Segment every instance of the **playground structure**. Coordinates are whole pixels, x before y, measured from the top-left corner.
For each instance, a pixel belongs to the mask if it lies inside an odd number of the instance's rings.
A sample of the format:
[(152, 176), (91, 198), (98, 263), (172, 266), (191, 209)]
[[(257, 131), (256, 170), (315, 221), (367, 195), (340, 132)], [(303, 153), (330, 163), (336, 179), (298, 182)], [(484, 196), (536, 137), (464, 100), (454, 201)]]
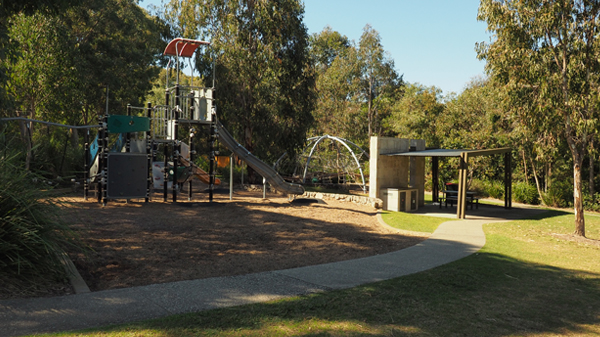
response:
[[(128, 116), (133, 109), (145, 111), (146, 117), (120, 116), (105, 115), (101, 121), (100, 139), (104, 139), (100, 148), (99, 164), (100, 170), (99, 191), (102, 196), (102, 203), (106, 204), (107, 199), (142, 197), (148, 199), (152, 182), (155, 188), (162, 187), (164, 201), (167, 201), (168, 190), (171, 189), (173, 202), (177, 202), (178, 186), (186, 182), (189, 184), (188, 191), (188, 200), (192, 199), (192, 175), (209, 185), (209, 201), (213, 200), (214, 187), (221, 182), (216, 177), (216, 157), (218, 153), (215, 142), (217, 140), (250, 166), (277, 190), (289, 194), (301, 194), (305, 192), (302, 186), (286, 182), (274, 169), (257, 158), (236, 141), (218, 120), (215, 97), (214, 78), (212, 87), (193, 86), (193, 68), (190, 62), (192, 83), (188, 86), (181, 85), (179, 79), (180, 58), (191, 58), (198, 47), (210, 45), (205, 41), (178, 38), (171, 41), (165, 49), (164, 55), (175, 57), (176, 77), (174, 86), (169, 87), (169, 72), (173, 58), (168, 63), (165, 96), (165, 104), (152, 107), (149, 102), (146, 108), (128, 107)], [(208, 151), (209, 171), (206, 172), (194, 164), (194, 156), (196, 152), (193, 148), (194, 127), (209, 127)], [(107, 153), (107, 135), (111, 133), (126, 134), (127, 144), (137, 144), (124, 147), (126, 154)], [(190, 126), (189, 145), (181, 140), (179, 128), (183, 125)], [(162, 146), (164, 162), (159, 162), (153, 160)], [(146, 165), (152, 165), (153, 183), (148, 173), (146, 180), (140, 172), (150, 172)], [(145, 136), (140, 139), (130, 138), (133, 132), (144, 132)], [(147, 161), (142, 160), (144, 150)], [(146, 189), (141, 188), (146, 183)]]
[[(216, 175), (217, 140), (257, 172), (278, 191), (288, 194), (304, 194), (304, 189), (301, 185), (287, 182), (270, 166), (263, 162), (238, 143), (217, 119), (214, 80), (212, 87), (193, 86), (193, 68), (190, 86), (181, 85), (179, 80), (180, 68), (180, 58), (188, 58), (192, 67), (191, 58), (199, 46), (209, 46), (210, 42), (180, 38), (176, 38), (168, 43), (163, 54), (175, 58), (176, 77), (174, 85), (169, 88), (169, 76), (173, 59), (168, 62), (164, 105), (152, 106), (150, 102), (144, 107), (127, 106), (127, 115), (114, 115), (108, 113), (108, 87), (106, 114), (99, 116), (99, 125), (79, 126), (64, 125), (18, 117), (2, 119), (37, 122), (74, 129), (89, 129), (98, 128), (98, 133), (94, 141), (85, 144), (84, 198), (88, 198), (89, 193), (94, 183), (98, 202), (104, 205), (111, 199), (130, 199), (143, 198), (148, 203), (152, 189), (162, 188), (164, 202), (168, 200), (168, 191), (172, 191), (172, 201), (177, 203), (177, 196), (183, 184), (188, 183), (188, 201), (192, 198), (192, 177), (194, 176), (208, 185), (209, 201), (213, 200), (214, 187), (220, 183)], [(208, 128), (208, 153), (209, 169), (207, 173), (194, 163), (193, 138), (196, 134), (196, 128)], [(181, 125), (189, 126), (189, 144), (185, 143), (180, 134)], [(156, 160), (158, 152), (162, 154), (164, 160), (160, 162)], [(233, 187), (230, 183), (230, 194)]]
[[(321, 184), (335, 184), (358, 183), (365, 194), (368, 188), (361, 163), (361, 159), (369, 161), (369, 154), (358, 145), (346, 139), (325, 134), (325, 135), (312, 137), (307, 139), (307, 144), (300, 156), (294, 164), (294, 169), (293, 176), (295, 179), (300, 177), (299, 171), (302, 171), (300, 181), (304, 184), (308, 183)], [(285, 152), (274, 165), (275, 168), (279, 166), (287, 155)]]

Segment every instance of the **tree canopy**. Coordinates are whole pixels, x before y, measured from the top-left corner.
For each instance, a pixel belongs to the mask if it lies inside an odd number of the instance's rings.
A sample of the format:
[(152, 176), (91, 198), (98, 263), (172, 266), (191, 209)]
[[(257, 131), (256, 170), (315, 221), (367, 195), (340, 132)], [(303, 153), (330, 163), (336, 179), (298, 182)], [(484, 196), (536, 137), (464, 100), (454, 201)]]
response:
[(582, 167), (588, 144), (594, 136), (598, 128), (599, 79), (600, 65), (598, 58), (599, 48), (598, 43), (600, 4), (596, 1), (576, 0), (526, 1), (515, 0), (511, 1), (482, 0), (478, 19), (487, 22), (489, 31), (493, 33), (493, 42), (478, 45), (478, 56), (486, 61), (486, 69), (493, 79), (507, 87), (513, 113), (518, 115), (524, 127), (538, 131), (550, 132), (558, 128), (568, 145), (573, 159), (574, 205), (576, 217), (575, 235), (585, 236), (582, 196)]
[(304, 9), (298, 0), (286, 0), (274, 2), (263, 0), (247, 0), (235, 2), (226, 2), (217, 0), (195, 1), (171, 1), (167, 7), (167, 16), (184, 37), (208, 39), (212, 44), (206, 53), (197, 59), (198, 67), (205, 75), (210, 75), (211, 65), (215, 64), (216, 73), (218, 116), (249, 151), (256, 152), (263, 160), (274, 161), (284, 152), (296, 153), (305, 142), (307, 129), (312, 126), (313, 120), (311, 113), (314, 105), (314, 71), (309, 57), (307, 29), (302, 21)]

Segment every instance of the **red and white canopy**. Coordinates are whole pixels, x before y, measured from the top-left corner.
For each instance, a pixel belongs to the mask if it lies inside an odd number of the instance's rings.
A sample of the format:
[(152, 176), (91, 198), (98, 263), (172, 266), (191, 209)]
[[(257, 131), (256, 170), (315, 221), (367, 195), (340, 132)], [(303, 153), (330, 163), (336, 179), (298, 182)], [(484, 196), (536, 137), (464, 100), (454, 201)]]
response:
[(191, 57), (197, 48), (201, 45), (210, 45), (210, 42), (203, 41), (183, 38), (176, 38), (169, 42), (167, 46), (164, 51), (163, 55), (175, 56), (184, 57)]

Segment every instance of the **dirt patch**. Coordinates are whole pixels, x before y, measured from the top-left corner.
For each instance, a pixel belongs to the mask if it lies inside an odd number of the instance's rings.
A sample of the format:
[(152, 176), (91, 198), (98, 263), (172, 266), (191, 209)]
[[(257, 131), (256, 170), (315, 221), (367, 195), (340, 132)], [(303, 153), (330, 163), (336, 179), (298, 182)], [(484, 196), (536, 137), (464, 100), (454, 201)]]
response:
[(600, 248), (600, 240), (590, 239), (585, 237), (572, 235), (573, 234), (565, 234), (551, 233), (552, 236), (561, 240), (574, 242), (578, 243), (582, 243), (588, 245), (594, 246)]
[(196, 195), (197, 202), (163, 203), (160, 197), (149, 203), (137, 202), (112, 201), (104, 208), (92, 200), (85, 201), (79, 197), (67, 199), (68, 211), (65, 217), (81, 234), (83, 241), (93, 249), (87, 259), (82, 254), (70, 253), (72, 259), (92, 291), (129, 287), (176, 281), (235, 275), (297, 267), (358, 258), (399, 250), (416, 244), (427, 238), (423, 235), (399, 234), (380, 225), (376, 218), (376, 210), (371, 207), (331, 200), (316, 202), (300, 201), (288, 202), (287, 197), (271, 194), (262, 200), (262, 192), (236, 192), (231, 202), (228, 194), (216, 194), (213, 202), (209, 204), (204, 195)]

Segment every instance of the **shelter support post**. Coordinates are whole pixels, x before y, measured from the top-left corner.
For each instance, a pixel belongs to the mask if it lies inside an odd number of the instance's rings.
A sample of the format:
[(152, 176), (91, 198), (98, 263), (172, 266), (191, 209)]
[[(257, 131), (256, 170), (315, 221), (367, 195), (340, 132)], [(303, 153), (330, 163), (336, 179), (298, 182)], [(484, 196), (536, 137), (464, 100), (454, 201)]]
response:
[(463, 152), (460, 156), (459, 181), (458, 193), (457, 208), (457, 219), (465, 219), (466, 215), (466, 198), (467, 184), (468, 162), (468, 152)]
[(433, 203), (435, 203), (439, 202), (439, 158), (437, 157), (432, 157), (432, 199)]

